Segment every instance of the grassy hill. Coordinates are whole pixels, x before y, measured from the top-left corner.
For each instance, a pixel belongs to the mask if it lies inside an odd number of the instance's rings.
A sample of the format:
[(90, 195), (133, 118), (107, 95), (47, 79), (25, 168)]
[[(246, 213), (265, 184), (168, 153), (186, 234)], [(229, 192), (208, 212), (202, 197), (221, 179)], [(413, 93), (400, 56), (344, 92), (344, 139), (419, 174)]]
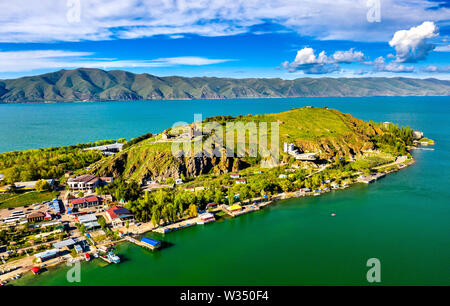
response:
[[(243, 122), (245, 124), (253, 122), (257, 125), (261, 122), (278, 122), (279, 126), (279, 149), (281, 157), (284, 161), (289, 162), (290, 157), (283, 152), (283, 142), (294, 143), (301, 151), (317, 153), (321, 159), (332, 159), (336, 157), (348, 157), (360, 154), (364, 151), (377, 148), (373, 138), (385, 134), (380, 128), (373, 124), (359, 120), (348, 114), (343, 114), (336, 110), (325, 108), (304, 107), (281, 113), (261, 115), (230, 117), (220, 116), (206, 119), (202, 122), (203, 128), (209, 122), (218, 122), (224, 127), (229, 123)], [(222, 157), (209, 157), (205, 156), (197, 157), (175, 157), (171, 151), (171, 142), (167, 142), (161, 139), (161, 135), (157, 135), (130, 146), (118, 154), (101, 160), (91, 167), (91, 171), (101, 175), (119, 177), (129, 180), (139, 181), (144, 178), (163, 180), (168, 178), (193, 177), (205, 174), (220, 174), (259, 166), (259, 162), (264, 158), (260, 156), (254, 157), (226, 157), (227, 145), (225, 136), (223, 145), (220, 149), (224, 153)], [(250, 137), (247, 131), (245, 142), (247, 153), (249, 148)], [(205, 144), (211, 139), (211, 135), (202, 136)], [(208, 152), (208, 146), (202, 147)]]
[(174, 76), (168, 77), (159, 77), (148, 74), (135, 74), (121, 70), (106, 71), (98, 69), (81, 68), (73, 70), (62, 70), (41, 75), (0, 81), (0, 103), (60, 102), (87, 101), (134, 100), (191, 99), (242, 98), (305, 97), (384, 96), (403, 96), (450, 95), (450, 81), (433, 79), (389, 78), (302, 78), (293, 80), (248, 78), (244, 79), (219, 78), (211, 77), (195, 77), (191, 78)]

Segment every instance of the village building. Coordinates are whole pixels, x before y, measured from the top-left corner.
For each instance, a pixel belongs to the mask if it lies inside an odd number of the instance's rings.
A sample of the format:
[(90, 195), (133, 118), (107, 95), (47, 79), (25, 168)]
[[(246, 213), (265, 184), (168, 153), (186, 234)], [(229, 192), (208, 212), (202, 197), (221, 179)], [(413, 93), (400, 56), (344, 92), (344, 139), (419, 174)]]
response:
[(241, 180), (236, 180), (236, 184), (247, 184), (247, 183), (246, 179), (239, 179)]
[(51, 250), (46, 250), (46, 251), (35, 254), (34, 255), (38, 262), (44, 262), (50, 259), (52, 259), (58, 256), (59, 250), (57, 249), (49, 249)]
[(70, 199), (68, 202), (68, 206), (71, 208), (75, 210), (85, 208), (93, 207), (98, 206), (102, 204), (102, 198), (101, 198), (97, 196), (89, 196), (87, 197), (80, 198), (74, 199)]
[(113, 178), (111, 177), (100, 177), (88, 174), (86, 174), (78, 177), (69, 179), (67, 183), (69, 187), (72, 192), (89, 192), (93, 193), (94, 192), (96, 188), (101, 187), (108, 184), (113, 182)]
[[(14, 183), (16, 189), (27, 191), (31, 191), (36, 190), (36, 183), (39, 181), (28, 181), (26, 182), (18, 182)], [(43, 180), (48, 182), (50, 186), (51, 189), (53, 189), (55, 184), (55, 180), (53, 179), (43, 179)], [(2, 187), (0, 191), (8, 191), (11, 187), (11, 185), (6, 186)]]
[(103, 155), (108, 156), (113, 155), (121, 151), (122, 151), (124, 144), (120, 143), (116, 143), (112, 144), (93, 147), (84, 149), (84, 151), (97, 150), (99, 150)]
[(132, 213), (127, 209), (122, 206), (115, 205), (106, 211), (106, 215), (109, 222), (114, 226), (124, 226), (128, 220), (129, 223), (134, 222), (134, 214)]
[(80, 215), (75, 218), (78, 222), (84, 226), (86, 230), (92, 230), (100, 227), (100, 225), (97, 220), (97, 218), (95, 214), (88, 214), (84, 215)]
[(30, 222), (37, 222), (44, 221), (45, 215), (46, 217), (45, 213), (39, 212), (35, 212), (37, 213), (34, 213), (27, 215), (27, 221)]
[(69, 249), (73, 248), (73, 247), (76, 243), (76, 241), (74, 239), (71, 238), (58, 242), (52, 244), (53, 248), (56, 249), (60, 250)]
[(289, 143), (285, 142), (283, 148), (284, 153), (286, 153), (292, 156), (297, 160), (306, 161), (313, 161), (317, 160), (317, 154), (315, 153), (307, 153), (305, 152), (301, 153), (298, 148), (296, 148), (294, 144)]

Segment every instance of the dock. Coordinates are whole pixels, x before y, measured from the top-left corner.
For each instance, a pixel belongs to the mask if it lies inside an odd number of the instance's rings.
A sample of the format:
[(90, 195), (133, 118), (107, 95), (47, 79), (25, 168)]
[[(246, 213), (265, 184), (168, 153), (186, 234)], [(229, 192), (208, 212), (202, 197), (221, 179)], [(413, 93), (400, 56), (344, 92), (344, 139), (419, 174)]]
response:
[(140, 241), (129, 236), (125, 236), (125, 239), (131, 243), (135, 244), (142, 247), (152, 250), (154, 250), (160, 248), (161, 244), (159, 241), (147, 238), (144, 238)]

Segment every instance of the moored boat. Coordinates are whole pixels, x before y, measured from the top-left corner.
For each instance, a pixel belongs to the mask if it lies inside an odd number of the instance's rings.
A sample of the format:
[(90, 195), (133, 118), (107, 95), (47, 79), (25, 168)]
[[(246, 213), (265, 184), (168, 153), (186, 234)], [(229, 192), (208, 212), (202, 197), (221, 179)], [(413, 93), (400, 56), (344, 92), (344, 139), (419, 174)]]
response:
[(111, 252), (109, 252), (107, 256), (107, 257), (111, 262), (116, 264), (119, 263), (120, 263), (120, 257)]

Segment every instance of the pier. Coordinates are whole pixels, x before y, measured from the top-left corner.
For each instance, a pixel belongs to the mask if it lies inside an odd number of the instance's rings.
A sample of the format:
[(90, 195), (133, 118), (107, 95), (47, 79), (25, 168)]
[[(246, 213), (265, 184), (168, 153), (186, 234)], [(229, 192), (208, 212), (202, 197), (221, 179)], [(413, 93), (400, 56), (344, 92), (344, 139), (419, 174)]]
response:
[(153, 250), (160, 248), (161, 244), (159, 241), (147, 238), (144, 238), (140, 241), (129, 236), (126, 236), (125, 239), (130, 242), (137, 245), (148, 249)]

